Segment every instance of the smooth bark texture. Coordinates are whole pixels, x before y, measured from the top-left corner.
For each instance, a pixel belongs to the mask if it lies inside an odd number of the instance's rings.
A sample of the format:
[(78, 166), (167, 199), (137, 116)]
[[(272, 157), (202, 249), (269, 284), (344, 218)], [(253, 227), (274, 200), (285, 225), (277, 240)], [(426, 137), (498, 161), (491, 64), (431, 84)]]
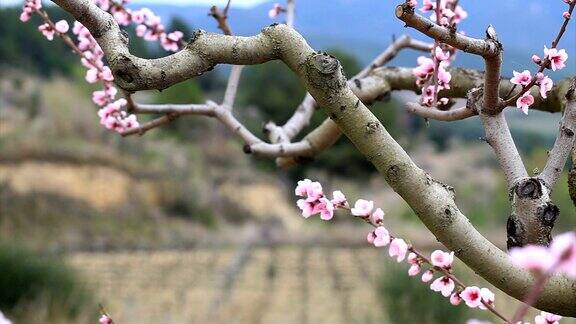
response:
[(576, 78), (574, 78), (572, 87), (566, 96), (567, 102), (563, 117), (560, 123), (559, 128), (558, 135), (551, 151), (550, 150), (549, 158), (542, 172), (538, 177), (538, 178), (542, 180), (549, 189), (553, 190), (558, 180), (565, 165), (569, 155), (575, 145), (576, 135)]
[[(452, 188), (436, 180), (415, 165), (408, 155), (390, 135), (379, 121), (351, 90), (337, 60), (329, 55), (313, 51), (299, 34), (285, 25), (274, 25), (263, 29), (262, 33), (253, 37), (239, 37), (215, 35), (201, 32), (196, 34), (184, 51), (160, 59), (148, 60), (135, 57), (128, 52), (125, 39), (112, 17), (100, 10), (90, 0), (55, 0), (55, 2), (71, 14), (91, 31), (103, 49), (115, 74), (119, 86), (126, 90), (161, 89), (183, 80), (200, 74), (221, 63), (241, 65), (255, 64), (274, 59), (280, 59), (297, 75), (320, 106), (325, 107), (327, 113), (343, 132), (388, 181), (392, 188), (404, 198), (422, 221), (447, 248), (455, 251), (456, 255), (481, 276), (513, 297), (521, 299), (534, 280), (529, 272), (513, 265), (506, 254), (483, 237), (459, 210), (454, 201), (454, 192)], [(553, 277), (545, 288), (535, 307), (558, 314), (576, 316), (576, 283), (563, 277)]]

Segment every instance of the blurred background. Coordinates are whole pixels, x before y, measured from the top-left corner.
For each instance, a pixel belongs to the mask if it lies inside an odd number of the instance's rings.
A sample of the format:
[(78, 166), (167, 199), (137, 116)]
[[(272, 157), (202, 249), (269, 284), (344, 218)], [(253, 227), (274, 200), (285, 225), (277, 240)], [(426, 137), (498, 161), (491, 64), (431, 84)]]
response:
[[(293, 191), (296, 181), (305, 177), (323, 182), (326, 191), (341, 189), (353, 201), (359, 197), (370, 199), (385, 210), (389, 228), (429, 252), (441, 246), (405, 204), (345, 138), (310, 162), (289, 170), (278, 170), (273, 161), (244, 155), (241, 143), (214, 120), (201, 117), (181, 118), (142, 137), (123, 138), (100, 127), (90, 93), (98, 88), (84, 82), (84, 67), (58, 39), (49, 42), (37, 31), (37, 17), (27, 24), (20, 23), (21, 1), (2, 0), (0, 8), (0, 265), (0, 309), (17, 323), (95, 323), (101, 304), (118, 323), (463, 323), (470, 317), (496, 321), (488, 313), (454, 306), (417, 279), (407, 277), (407, 265), (390, 262), (383, 251), (366, 244), (367, 226), (341, 213), (329, 224), (316, 219), (303, 220), (295, 206)], [(489, 146), (480, 140), (484, 133), (477, 117), (450, 123), (429, 121), (407, 114), (401, 104), (415, 95), (401, 92), (371, 106), (374, 113), (421, 167), (438, 179), (455, 187), (459, 206), (477, 228), (498, 246), (505, 247), (505, 223), (510, 211), (504, 180)], [(364, 0), (297, 0), (295, 26), (316, 49), (326, 50), (340, 59), (348, 76), (356, 73), (389, 44), (393, 36), (407, 34), (425, 40), (393, 18), (394, 1)], [(460, 1), (470, 16), (460, 27), (469, 35), (481, 37), (488, 23), (495, 26), (505, 47), (504, 73), (532, 69), (531, 54), (542, 54), (542, 48), (557, 34), (565, 4), (561, 1)], [(244, 70), (234, 113), (257, 135), (269, 119), (281, 124), (289, 118), (306, 93), (293, 74), (282, 63), (272, 62)], [(560, 115), (531, 111), (528, 117), (512, 107), (507, 113), (515, 140), (530, 171), (542, 167), (555, 137)], [(217, 32), (215, 21), (206, 14), (212, 4), (223, 5), (222, 1), (133, 1), (129, 8), (148, 7), (161, 16), (169, 30), (180, 30), (189, 36), (197, 28)], [(139, 92), (138, 101), (152, 103), (199, 103), (208, 99), (221, 101), (229, 68), (222, 66), (207, 74), (161, 91)], [(251, 35), (275, 21), (266, 16), (273, 2), (233, 0), (229, 20), (236, 35)], [(574, 229), (576, 213), (568, 195), (565, 173), (553, 198), (561, 210), (555, 233)], [(561, 45), (570, 55), (567, 68), (549, 75), (556, 81), (575, 74), (576, 34), (572, 23)], [(132, 52), (145, 58), (167, 55), (159, 46), (131, 36)], [(413, 67), (418, 53), (407, 50), (388, 65)], [(458, 263), (456, 272), (470, 284), (492, 287)], [(481, 60), (460, 53), (455, 66), (482, 68)], [(510, 314), (517, 304), (498, 291), (496, 306)], [(54, 20), (73, 20), (56, 7), (46, 8)], [(317, 111), (308, 132), (325, 118), (323, 111)]]

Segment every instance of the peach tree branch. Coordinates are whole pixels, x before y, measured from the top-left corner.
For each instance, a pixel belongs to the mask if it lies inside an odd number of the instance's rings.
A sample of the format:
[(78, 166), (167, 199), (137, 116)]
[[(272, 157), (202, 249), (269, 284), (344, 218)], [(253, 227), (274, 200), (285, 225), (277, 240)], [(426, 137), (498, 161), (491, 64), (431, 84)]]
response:
[(397, 6), (396, 14), (399, 19), (405, 22), (407, 26), (417, 29), (428, 36), (446, 43), (463, 51), (484, 57), (485, 67), (484, 81), (482, 87), (476, 90), (478, 94), (472, 104), (477, 105), (481, 120), (485, 130), (486, 140), (493, 150), (504, 174), (507, 182), (512, 210), (507, 222), (507, 244), (508, 248), (530, 244), (537, 244), (548, 245), (551, 240), (551, 231), (560, 212), (557, 206), (552, 203), (550, 196), (552, 188), (547, 187), (541, 178), (529, 177), (522, 159), (514, 142), (504, 115), (502, 111), (508, 103), (500, 99), (500, 87), (502, 55), (503, 46), (499, 41), (495, 29), (491, 26), (487, 27), (485, 39), (477, 39), (460, 35), (455, 30), (439, 26), (414, 12), (414, 8), (407, 3)]
[(576, 84), (576, 78), (575, 78), (571, 87), (566, 96), (567, 103), (562, 120), (561, 120), (557, 137), (546, 164), (542, 172), (538, 177), (540, 179), (544, 182), (547, 187), (551, 190), (555, 187), (565, 165), (571, 151), (572, 151), (575, 144), (576, 122), (576, 96), (575, 92)]
[[(100, 10), (90, 0), (53, 0), (87, 27), (95, 37), (104, 51), (117, 78), (118, 85), (128, 91), (148, 89), (162, 89), (180, 81), (202, 74), (217, 64), (235, 64), (239, 65), (256, 64), (275, 59), (282, 60), (298, 77), (320, 106), (324, 107), (341, 130), (385, 178), (392, 188), (404, 198), (421, 220), (447, 248), (455, 251), (457, 256), (482, 277), (515, 298), (522, 298), (527, 288), (533, 284), (534, 279), (528, 271), (513, 265), (506, 254), (491, 243), (478, 232), (456, 206), (452, 188), (434, 179), (416, 165), (373, 114), (354, 94), (348, 84), (338, 60), (326, 54), (315, 52), (297, 32), (285, 25), (274, 25), (264, 28), (260, 35), (249, 37), (240, 37), (217, 35), (200, 32), (196, 34), (183, 51), (163, 58), (148, 60), (131, 56), (126, 45), (127, 41), (110, 15)], [(548, 282), (535, 306), (554, 313), (572, 316), (576, 315), (576, 292), (573, 288), (574, 282), (562, 277), (555, 276)]]

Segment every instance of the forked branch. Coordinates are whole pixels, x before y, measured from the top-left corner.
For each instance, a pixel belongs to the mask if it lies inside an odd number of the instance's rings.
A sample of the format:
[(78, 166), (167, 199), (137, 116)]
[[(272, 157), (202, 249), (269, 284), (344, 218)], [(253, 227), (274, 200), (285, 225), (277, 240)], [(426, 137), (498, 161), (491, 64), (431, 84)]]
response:
[[(105, 51), (119, 86), (129, 91), (148, 89), (163, 89), (173, 84), (206, 72), (216, 64), (257, 64), (279, 58), (297, 75), (320, 106), (324, 107), (342, 131), (378, 170), (386, 179), (393, 189), (404, 198), (423, 222), (447, 248), (456, 251), (456, 255), (480, 275), (510, 295), (521, 299), (527, 288), (533, 284), (533, 278), (529, 272), (513, 265), (506, 254), (483, 237), (457, 208), (451, 188), (435, 180), (415, 165), (408, 155), (388, 133), (384, 127), (351, 90), (337, 60), (325, 54), (315, 52), (295, 30), (283, 25), (274, 25), (263, 29), (261, 34), (251, 37), (224, 36), (205, 33), (196, 33), (191, 42), (183, 51), (160, 59), (148, 60), (135, 57), (128, 52), (125, 40), (113, 19), (88, 0), (54, 0), (88, 28)], [(572, 316), (576, 316), (576, 292), (573, 288), (574, 282), (562, 277), (555, 277), (550, 280), (535, 306), (554, 313)]]

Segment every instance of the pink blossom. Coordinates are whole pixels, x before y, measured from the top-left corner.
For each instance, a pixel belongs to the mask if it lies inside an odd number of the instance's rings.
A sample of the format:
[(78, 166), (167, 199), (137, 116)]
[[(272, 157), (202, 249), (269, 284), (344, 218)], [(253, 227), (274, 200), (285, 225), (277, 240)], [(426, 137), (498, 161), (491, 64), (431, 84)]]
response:
[(422, 12), (427, 12), (435, 9), (435, 3), (431, 0), (423, 0), (423, 7), (419, 10)]
[(399, 238), (395, 238), (391, 241), (389, 249), (389, 256), (392, 257), (396, 257), (397, 262), (400, 262), (404, 260), (407, 252), (408, 250), (408, 246), (404, 240)]
[(421, 268), (419, 264), (412, 264), (409, 269), (408, 271), (408, 275), (411, 276), (415, 276), (420, 273), (421, 269)]
[(55, 32), (51, 25), (47, 23), (44, 23), (38, 27), (38, 29), (49, 41), (53, 40), (54, 34)]
[(127, 103), (125, 99), (120, 99), (107, 105), (103, 108), (99, 110), (98, 114), (100, 118), (104, 118), (109, 116), (110, 115), (120, 111), (122, 107), (126, 105), (126, 103)]
[(313, 215), (314, 205), (314, 203), (310, 202), (309, 202), (305, 199), (299, 199), (296, 204), (297, 204), (297, 207), (301, 209), (303, 217), (307, 218)]
[(309, 179), (303, 179), (305, 180), (298, 181), (297, 187), (295, 189), (295, 196), (306, 197), (319, 198), (323, 196), (323, 192), (321, 184), (318, 182), (313, 182)]
[[(174, 46), (173, 43), (175, 39), (179, 37), (179, 33), (168, 36), (165, 32), (164, 26), (161, 22), (161, 18), (153, 13), (147, 8), (142, 8), (138, 13), (138, 17), (134, 21), (139, 24), (136, 28), (136, 35), (143, 38), (148, 41), (155, 41), (159, 40), (163, 41), (162, 47), (167, 47), (173, 50)], [(177, 39), (178, 42), (181, 39)]]
[(450, 53), (448, 52), (443, 52), (441, 48), (437, 46), (435, 49), (435, 58), (439, 61), (444, 61), (449, 59), (450, 57)]
[(444, 69), (442, 65), (441, 65), (438, 72), (438, 82), (440, 87), (446, 89), (450, 89), (449, 82), (450, 84), (451, 78), (451, 74)]
[(29, 21), (32, 15), (32, 11), (28, 10), (27, 11), (25, 7), (22, 12), (19, 18), (22, 22), (26, 22)]
[(99, 320), (100, 323), (103, 324), (111, 324), (113, 323), (112, 319), (108, 316), (106, 315), (102, 315)]
[(477, 307), (484, 310), (488, 308), (484, 305), (484, 303), (488, 305), (490, 306), (494, 306), (495, 296), (493, 292), (486, 288), (482, 288), (480, 291), (481, 300), (483, 303), (482, 303)]
[(297, 206), (302, 210), (302, 215), (306, 218), (319, 213), (322, 220), (330, 220), (333, 216), (335, 207), (331, 201), (324, 197), (321, 184), (318, 182), (313, 182), (308, 179), (300, 180), (295, 190), (295, 195), (305, 198), (297, 200)]
[(561, 272), (565, 274), (569, 277), (576, 279), (576, 232), (568, 232), (555, 237), (550, 247), (550, 252), (554, 259), (557, 260), (558, 266), (557, 271)]
[(20, 20), (23, 22), (27, 22), (31, 17), (34, 11), (39, 10), (42, 8), (41, 0), (26, 0), (24, 3), (22, 10), (23, 10), (20, 16)]
[(277, 17), (280, 13), (284, 11), (283, 7), (278, 3), (275, 3), (272, 8), (272, 9), (269, 10), (268, 15), (270, 19)]
[(75, 20), (73, 26), (72, 30), (73, 34), (77, 35), (81, 33), (85, 30), (85, 28), (80, 22), (76, 21)]
[(352, 208), (351, 209), (351, 214), (355, 216), (366, 217), (368, 217), (372, 211), (374, 206), (374, 202), (362, 199), (358, 199), (355, 203), (354, 207)]
[(537, 76), (539, 84), (540, 93), (542, 97), (543, 98), (547, 98), (547, 92), (548, 92), (552, 89), (553, 85), (553, 81), (548, 76), (544, 76), (542, 73), (538, 73)]
[(331, 201), (334, 206), (338, 208), (342, 208), (347, 207), (348, 204), (345, 195), (339, 190), (333, 192), (333, 197), (332, 201)]
[[(94, 91), (92, 97), (93, 102), (99, 106), (103, 106), (115, 97), (113, 96), (111, 92), (107, 92), (106, 90), (100, 90), (98, 91)], [(112, 87), (112, 89), (116, 90), (116, 88)]]
[(435, 87), (432, 85), (430, 85), (425, 88), (422, 89), (422, 95), (421, 100), (423, 105), (428, 106), (432, 106), (434, 99), (434, 93)]
[(133, 23), (138, 24), (142, 24), (145, 20), (146, 15), (144, 10), (136, 10), (138, 11), (133, 11), (131, 14), (131, 19)]
[(525, 86), (529, 84), (532, 78), (531, 75), (530, 71), (526, 70), (524, 70), (524, 71), (520, 73), (516, 71), (513, 71), (514, 77), (509, 81), (514, 84)]
[(453, 23), (457, 23), (456, 24), (460, 22), (468, 17), (468, 13), (459, 5), (454, 9), (454, 17), (452, 17), (452, 18)]
[(438, 23), (442, 26), (447, 27), (450, 25), (449, 20), (447, 17), (441, 17), (440, 19), (440, 23)]
[(388, 245), (390, 242), (390, 236), (388, 230), (382, 226), (378, 226), (373, 232), (373, 241), (370, 243), (374, 244), (374, 246), (378, 247), (382, 247)]
[(329, 220), (333, 218), (334, 211), (334, 207), (332, 203), (328, 199), (324, 198), (320, 198), (315, 205), (313, 209), (313, 214), (320, 213), (320, 218), (323, 220)]
[(559, 70), (565, 67), (565, 63), (568, 57), (567, 52), (563, 49), (558, 50), (555, 48), (548, 49), (545, 45), (544, 50), (545, 57), (549, 59), (550, 60), (550, 64), (553, 71)]
[(410, 264), (419, 264), (419, 259), (417, 255), (415, 253), (411, 252), (410, 252), (407, 257), (407, 259), (406, 261)]
[(450, 297), (450, 303), (455, 306), (459, 305), (461, 303), (462, 299), (459, 294), (460, 293), (452, 293)]
[(466, 305), (472, 308), (478, 307), (481, 303), (482, 302), (481, 297), (481, 289), (475, 286), (470, 286), (472, 287), (467, 287), (460, 293), (460, 297), (465, 301)]
[[(441, 11), (441, 15), (447, 17), (445, 18), (450, 18), (454, 17), (455, 14), (450, 8), (446, 8), (446, 4), (441, 3), (442, 10)], [(446, 2), (445, 0), (444, 2)]]
[(562, 318), (562, 316), (557, 315), (550, 313), (549, 313), (542, 311), (540, 314), (535, 317), (535, 324), (559, 324), (559, 323)]
[(455, 287), (455, 284), (453, 280), (447, 276), (443, 276), (438, 278), (434, 280), (430, 287), (432, 291), (440, 292), (445, 297), (446, 297), (450, 296)]
[(141, 24), (135, 28), (136, 35), (139, 37), (144, 37), (145, 33), (146, 35), (147, 27), (145, 25)]
[(139, 127), (139, 123), (137, 120), (137, 119), (136, 115), (132, 114), (129, 115), (123, 119), (123, 125), (124, 129), (128, 129), (132, 128)]
[(69, 25), (67, 21), (65, 20), (61, 20), (55, 23), (55, 30), (60, 33), (64, 33), (68, 32), (69, 28)]
[(94, 83), (99, 80), (109, 81), (113, 81), (113, 76), (109, 67), (105, 66), (100, 69), (99, 71), (97, 68), (90, 68), (86, 73), (86, 78), (85, 76), (86, 81), (90, 83)]
[(384, 212), (381, 208), (377, 208), (372, 214), (370, 218), (370, 222), (375, 225), (382, 225), (385, 213)]
[[(485, 321), (476, 319), (468, 319), (465, 324), (491, 324), (493, 323), (489, 321)], [(521, 324), (520, 322), (516, 324)], [(528, 324), (530, 323), (525, 323)]]
[(417, 0), (408, 0), (407, 2), (409, 6), (413, 7), (413, 8), (417, 6)]
[(367, 241), (371, 244), (373, 244), (376, 237), (375, 233), (374, 231), (370, 231), (367, 235)]
[(534, 54), (531, 58), (534, 63), (538, 65), (540, 65), (542, 61), (540, 57)]
[(107, 11), (110, 9), (110, 0), (95, 0), (96, 5), (102, 9), (102, 10)]
[(118, 23), (119, 24), (123, 26), (126, 26), (130, 24), (131, 20), (131, 12), (127, 9), (126, 9), (122, 7), (116, 6), (112, 8), (111, 12), (113, 16)]
[(529, 92), (525, 92), (521, 97), (517, 99), (516, 104), (517, 108), (520, 108), (524, 114), (528, 114), (528, 110), (530, 105), (534, 104), (534, 98)]
[(454, 252), (449, 253), (441, 251), (442, 250), (435, 250), (431, 255), (431, 261), (432, 265), (442, 268), (446, 269), (450, 269), (452, 265), (454, 258)]
[(428, 270), (424, 272), (421, 279), (424, 282), (428, 282), (433, 279), (433, 272), (432, 270)]
[(412, 70), (412, 71), (415, 76), (419, 78), (424, 78), (433, 73), (435, 68), (435, 64), (433, 60), (427, 57), (421, 56), (417, 58), (417, 63), (420, 65)]
[(571, 15), (568, 11), (564, 11), (562, 16), (564, 17), (562, 18), (569, 19), (571, 18)]
[(108, 104), (98, 111), (98, 116), (101, 118), (100, 123), (108, 129), (113, 130), (120, 132), (124, 131), (130, 128), (136, 127), (140, 126), (139, 125), (134, 114), (129, 115), (124, 111), (121, 110), (127, 103), (125, 99), (120, 99)]
[(183, 33), (179, 31), (177, 31), (167, 34), (162, 34), (160, 38), (160, 41), (162, 46), (165, 50), (175, 52), (179, 50), (179, 43), (182, 38), (183, 38)]
[(438, 101), (438, 104), (442, 106), (444, 106), (448, 104), (450, 100), (448, 98), (442, 97), (444, 98), (440, 98)]
[(99, 46), (90, 34), (87, 35), (81, 34), (79, 35), (78, 36), (78, 45), (77, 45), (80, 50), (85, 51), (91, 50), (93, 51), (97, 49), (101, 51), (100, 47)]
[(554, 259), (548, 251), (548, 249), (542, 246), (529, 245), (524, 247), (511, 249), (509, 254), (512, 262), (521, 267), (530, 271), (543, 272), (547, 271), (554, 264)]

